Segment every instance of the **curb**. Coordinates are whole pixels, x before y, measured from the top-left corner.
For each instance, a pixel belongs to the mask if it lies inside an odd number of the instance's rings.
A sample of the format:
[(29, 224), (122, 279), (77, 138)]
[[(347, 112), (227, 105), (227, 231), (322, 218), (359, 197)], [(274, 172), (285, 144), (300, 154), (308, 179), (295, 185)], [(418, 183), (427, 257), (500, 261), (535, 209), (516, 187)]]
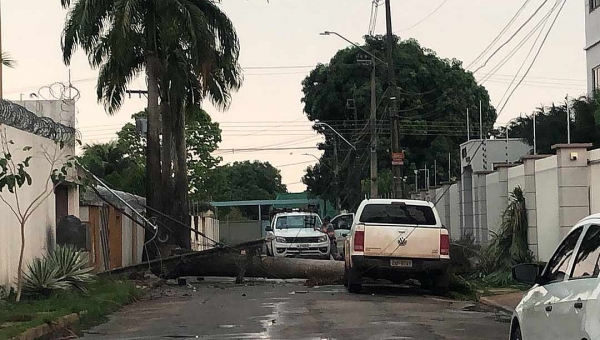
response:
[(61, 330), (79, 322), (81, 313), (73, 313), (68, 315), (60, 317), (54, 321), (50, 323), (46, 323), (29, 329), (17, 336), (12, 338), (12, 340), (34, 340)]
[(486, 297), (480, 297), (479, 302), (478, 300), (479, 303), (492, 308), (498, 311), (506, 313), (510, 315), (512, 315), (514, 311), (513, 309), (503, 306), (492, 300)]

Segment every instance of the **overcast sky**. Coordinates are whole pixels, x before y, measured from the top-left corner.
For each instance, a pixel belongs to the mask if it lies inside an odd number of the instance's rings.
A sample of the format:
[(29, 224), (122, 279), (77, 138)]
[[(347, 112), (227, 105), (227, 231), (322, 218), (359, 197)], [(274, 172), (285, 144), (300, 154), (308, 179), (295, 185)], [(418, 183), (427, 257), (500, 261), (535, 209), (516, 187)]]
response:
[[(241, 64), (245, 69), (245, 81), (240, 91), (234, 95), (231, 108), (224, 113), (205, 105), (213, 119), (222, 123), (223, 133), (222, 150), (216, 152), (227, 162), (259, 159), (280, 167), (285, 182), (291, 191), (303, 191), (305, 186), (300, 181), (306, 167), (317, 160), (304, 154), (320, 155), (317, 150), (288, 150), (251, 152), (231, 151), (236, 149), (274, 147), (313, 147), (321, 139), (311, 131), (310, 124), (303, 113), (301, 81), (315, 64), (328, 62), (337, 50), (348, 46), (346, 42), (333, 36), (319, 36), (320, 32), (327, 30), (336, 31), (357, 42), (368, 32), (372, 0), (269, 0), (223, 0), (222, 7), (234, 23), (241, 41)], [(481, 53), (513, 16), (525, 0), (431, 0), (392, 0), (393, 28), (401, 38), (414, 38), (444, 58), (456, 58), (468, 65)], [(60, 37), (66, 14), (58, 0), (2, 0), (2, 48), (18, 61), (16, 69), (4, 70), (4, 94), (7, 99), (27, 98), (45, 85), (67, 81), (69, 69), (61, 62)], [(498, 119), (501, 124), (523, 112), (529, 113), (542, 104), (561, 101), (566, 95), (577, 96), (585, 93), (584, 14), (585, 0), (569, 0), (566, 4), (527, 79), (517, 90)], [(146, 100), (132, 97), (115, 116), (110, 117), (96, 101), (95, 86), (97, 71), (90, 69), (85, 56), (79, 52), (70, 67), (74, 86), (80, 90), (77, 121), (85, 143), (109, 141), (131, 115), (145, 107)], [(493, 105), (497, 105), (528, 52), (530, 44), (525, 46), (484, 85), (491, 94)], [(520, 41), (521, 35), (476, 75), (480, 80)], [(544, 0), (531, 0), (511, 31), (515, 30)], [(382, 34), (385, 28), (385, 11), (381, 5), (375, 33)], [(131, 89), (145, 89), (145, 79), (141, 78), (132, 82)], [(549, 0), (547, 6), (533, 20), (534, 25), (548, 11), (555, 0)], [(522, 32), (530, 32), (532, 25)], [(47, 89), (40, 92), (47, 97)]]

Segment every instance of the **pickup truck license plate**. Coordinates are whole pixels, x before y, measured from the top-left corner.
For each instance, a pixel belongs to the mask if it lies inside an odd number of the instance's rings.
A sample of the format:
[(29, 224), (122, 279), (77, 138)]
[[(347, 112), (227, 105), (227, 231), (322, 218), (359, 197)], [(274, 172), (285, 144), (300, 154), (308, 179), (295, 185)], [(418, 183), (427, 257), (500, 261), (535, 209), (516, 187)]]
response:
[(412, 267), (412, 260), (407, 260), (391, 259), (390, 262), (390, 266), (393, 267)]
[(307, 249), (309, 248), (309, 244), (300, 244), (297, 246), (301, 249)]

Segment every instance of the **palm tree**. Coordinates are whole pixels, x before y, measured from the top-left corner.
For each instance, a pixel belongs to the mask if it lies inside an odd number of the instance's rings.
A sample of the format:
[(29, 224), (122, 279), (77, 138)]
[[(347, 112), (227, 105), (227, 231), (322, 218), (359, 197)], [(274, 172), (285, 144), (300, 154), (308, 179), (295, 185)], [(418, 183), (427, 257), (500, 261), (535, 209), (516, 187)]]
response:
[[(185, 124), (184, 114), (189, 106), (197, 106), (206, 97), (225, 110), (229, 104), (231, 91), (238, 89), (242, 80), (238, 63), (239, 44), (236, 32), (231, 22), (212, 0), (72, 0), (61, 0), (62, 7), (70, 9), (63, 33), (63, 56), (65, 63), (69, 64), (76, 47), (81, 47), (88, 56), (91, 66), (100, 70), (97, 88), (98, 100), (103, 102), (109, 114), (113, 114), (121, 107), (128, 82), (138, 76), (145, 70), (148, 84), (147, 189), (147, 200), (149, 207), (161, 209), (161, 181), (170, 177), (172, 156), (170, 146), (174, 144), (175, 154), (185, 154), (185, 135), (182, 128)], [(159, 134), (161, 110), (163, 118), (163, 154), (164, 160), (162, 171), (160, 158), (161, 150)], [(176, 172), (186, 174), (183, 160)], [(178, 201), (187, 196), (187, 187), (185, 194), (179, 195)]]

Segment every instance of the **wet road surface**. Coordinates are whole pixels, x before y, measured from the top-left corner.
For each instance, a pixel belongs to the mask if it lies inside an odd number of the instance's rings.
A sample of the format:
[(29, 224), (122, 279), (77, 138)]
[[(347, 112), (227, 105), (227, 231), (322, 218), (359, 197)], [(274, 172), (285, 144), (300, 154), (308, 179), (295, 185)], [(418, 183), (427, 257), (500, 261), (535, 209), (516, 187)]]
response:
[(471, 303), (453, 301), (425, 295), (414, 288), (386, 287), (366, 287), (365, 292), (359, 295), (350, 295), (342, 286), (306, 287), (299, 283), (262, 282), (239, 285), (222, 281), (203, 281), (190, 287), (165, 287), (162, 297), (133, 304), (111, 317), (110, 321), (87, 332), (85, 339), (99, 340), (110, 339), (128, 340), (141, 339), (339, 339), (347, 340), (356, 339), (474, 339), (507, 339), (509, 325), (506, 319), (492, 312), (484, 312)]

